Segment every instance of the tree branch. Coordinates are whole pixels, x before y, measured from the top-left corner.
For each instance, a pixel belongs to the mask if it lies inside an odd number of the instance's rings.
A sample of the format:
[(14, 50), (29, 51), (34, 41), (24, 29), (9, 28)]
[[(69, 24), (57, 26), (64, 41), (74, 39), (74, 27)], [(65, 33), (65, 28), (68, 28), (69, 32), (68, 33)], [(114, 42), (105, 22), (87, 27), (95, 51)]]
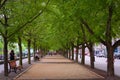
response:
[(113, 6), (112, 3), (109, 7), (109, 11), (107, 23), (106, 30), (106, 41), (111, 44), (112, 44), (112, 40), (111, 42), (112, 38), (111, 31), (111, 23), (113, 11)]
[(28, 20), (28, 21), (18, 28), (16, 29), (18, 30), (16, 30), (7, 37), (9, 38), (15, 34), (15, 33), (20, 31), (22, 29), (27, 25), (32, 22), (39, 16), (43, 13), (47, 6), (50, 1), (51, 0), (48, 0), (47, 5), (46, 3), (46, 7), (42, 8), (44, 9), (39, 12), (39, 13), (32, 17), (32, 19)]
[(4, 6), (7, 1), (8, 0), (3, 0), (5, 1), (1, 1), (0, 8), (0, 9)]
[(4, 26), (5, 25), (0, 19), (0, 23)]
[(4, 38), (5, 36), (1, 30), (0, 32), (1, 33), (0, 36), (1, 34)]
[(88, 23), (81, 18), (82, 25), (83, 23), (90, 34), (95, 36), (96, 38), (97, 39), (102, 43), (105, 45), (106, 45), (106, 42), (100, 38), (100, 37), (95, 35), (95, 34), (89, 26)]
[(120, 46), (120, 40), (119, 40), (115, 42), (112, 47), (114, 48), (112, 49), (114, 49), (119, 46)]
[(85, 26), (90, 33), (90, 34), (94, 35), (94, 31), (93, 33), (92, 28), (91, 30), (87, 22), (85, 21), (81, 18), (81, 21)]
[(81, 23), (81, 28), (83, 35), (82, 34), (83, 38), (83, 43), (87, 42), (86, 37), (85, 31), (82, 24)]

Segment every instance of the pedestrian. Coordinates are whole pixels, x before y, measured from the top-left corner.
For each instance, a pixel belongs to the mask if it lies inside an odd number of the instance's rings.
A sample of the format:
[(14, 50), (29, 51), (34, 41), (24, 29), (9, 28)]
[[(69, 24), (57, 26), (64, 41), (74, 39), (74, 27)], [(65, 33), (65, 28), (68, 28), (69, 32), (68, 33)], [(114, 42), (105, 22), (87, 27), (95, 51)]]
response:
[(15, 55), (14, 50), (11, 50), (10, 55), (10, 60), (15, 60)]
[(40, 56), (38, 52), (35, 54), (35, 60), (38, 60), (39, 62)]

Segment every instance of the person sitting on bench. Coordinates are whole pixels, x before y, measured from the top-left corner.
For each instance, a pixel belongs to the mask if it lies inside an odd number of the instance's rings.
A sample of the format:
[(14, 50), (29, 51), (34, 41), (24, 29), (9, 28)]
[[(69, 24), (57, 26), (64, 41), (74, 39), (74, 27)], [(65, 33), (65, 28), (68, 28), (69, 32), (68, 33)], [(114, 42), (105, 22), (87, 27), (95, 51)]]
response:
[(35, 60), (38, 60), (39, 62), (40, 56), (38, 52), (35, 54)]

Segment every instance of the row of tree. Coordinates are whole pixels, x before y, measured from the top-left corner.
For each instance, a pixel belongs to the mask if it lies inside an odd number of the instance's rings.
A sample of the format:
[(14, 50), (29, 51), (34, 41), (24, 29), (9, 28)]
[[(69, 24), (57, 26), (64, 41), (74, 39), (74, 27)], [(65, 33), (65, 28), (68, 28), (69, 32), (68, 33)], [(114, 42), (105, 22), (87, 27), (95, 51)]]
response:
[[(29, 1), (23, 0), (22, 1), (20, 0), (15, 1), (17, 0), (12, 1), (14, 0), (0, 0), (0, 35), (2, 36), (4, 44), (3, 50), (4, 56), (4, 75), (7, 76), (8, 76), (8, 45), (9, 43), (13, 43), (17, 42), (19, 46), (20, 60), (20, 65), (22, 65), (22, 46), (21, 44), (23, 43), (28, 45), (28, 63), (31, 64), (30, 51), (31, 44), (33, 44), (34, 48), (34, 52), (35, 54), (35, 50), (40, 48), (40, 46), (38, 45), (40, 38), (37, 39), (38, 36), (39, 38), (39, 35), (35, 35), (39, 32), (40, 28), (38, 30), (38, 24), (37, 24), (34, 22), (36, 18), (42, 14), (46, 8), (47, 4), (48, 6), (49, 0), (43, 0), (45, 1), (41, 0), (36, 1), (30, 0)], [(33, 22), (32, 24), (30, 23)]]
[[(4, 42), (4, 48), (5, 64), (4, 62), (5, 68), (5, 74), (7, 77), (8, 73), (8, 68), (7, 61), (8, 63), (7, 54), (7, 48), (8, 42), (18, 42), (19, 46), (21, 46), (21, 43), (28, 43), (28, 49), (29, 49), (32, 43), (34, 48), (38, 47), (43, 49), (46, 50), (50, 49), (59, 50), (63, 50), (66, 54), (68, 50), (69, 54), (72, 50), (72, 59), (74, 59), (73, 49), (76, 47), (77, 51), (76, 55), (78, 55), (78, 49), (81, 48), (82, 50), (82, 59), (81, 63), (85, 65), (85, 59), (84, 55), (85, 51), (85, 47), (88, 47), (90, 54), (91, 67), (94, 68), (94, 56), (93, 45), (96, 43), (101, 43), (105, 45), (107, 50), (107, 57), (108, 61), (107, 66), (107, 72), (108, 78), (114, 77), (114, 70), (113, 53), (115, 48), (120, 45), (119, 35), (120, 21), (120, 10), (119, 12), (120, 5), (120, 1), (118, 0), (79, 0), (48, 0), (27, 0), (29, 1), (23, 0), (13, 0), (15, 1), (7, 0), (1, 0), (0, 5), (0, 34), (3, 38)], [(30, 50), (29, 50), (28, 51), (28, 63), (32, 63), (30, 61)], [(20, 53), (22, 56), (22, 47), (20, 47)], [(113, 39), (118, 39), (113, 43), (112, 41)], [(78, 56), (76, 56), (76, 61), (78, 61)], [(21, 56), (20, 61), (22, 58)], [(22, 61), (21, 64), (22, 66)]]
[[(120, 1), (116, 0), (105, 0), (107, 1), (101, 0), (96, 1), (94, 0), (88, 1), (90, 0), (80, 0), (82, 1), (74, 0), (68, 0), (70, 1), (64, 0), (62, 0), (57, 3), (55, 2), (57, 6), (55, 7), (58, 8), (59, 8), (59, 12), (55, 12), (57, 13), (56, 17), (57, 16), (55, 21), (56, 23), (55, 27), (57, 31), (56, 31), (59, 36), (57, 34), (57, 36), (59, 39), (59, 41), (62, 45), (63, 49), (66, 49), (67, 51), (71, 51), (71, 49), (73, 53), (73, 48), (76, 47), (77, 51), (76, 55), (76, 61), (78, 61), (78, 52), (79, 46), (81, 46), (82, 52), (82, 59), (81, 63), (84, 64), (84, 59), (85, 47), (89, 47), (88, 48), (90, 52), (90, 55), (91, 67), (94, 68), (94, 56), (93, 45), (96, 43), (101, 43), (106, 46), (107, 52), (107, 62), (108, 60), (107, 67), (107, 73), (108, 79), (111, 78), (111, 80), (114, 76), (114, 64), (113, 60), (114, 56), (114, 49), (120, 45), (119, 35), (120, 21), (119, 17), (120, 17), (119, 11), (120, 5)], [(74, 58), (74, 54), (72, 53), (72, 59)], [(112, 41), (115, 40), (114, 42)]]

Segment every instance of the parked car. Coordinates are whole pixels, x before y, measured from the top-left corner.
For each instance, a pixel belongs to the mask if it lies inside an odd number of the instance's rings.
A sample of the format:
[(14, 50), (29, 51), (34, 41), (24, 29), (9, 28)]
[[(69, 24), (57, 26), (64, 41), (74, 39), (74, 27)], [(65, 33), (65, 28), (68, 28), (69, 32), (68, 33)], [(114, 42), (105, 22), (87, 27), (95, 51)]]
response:
[(114, 57), (116, 59), (120, 59), (120, 54), (115, 54)]
[(105, 55), (101, 53), (95, 55), (98, 57), (105, 57)]

